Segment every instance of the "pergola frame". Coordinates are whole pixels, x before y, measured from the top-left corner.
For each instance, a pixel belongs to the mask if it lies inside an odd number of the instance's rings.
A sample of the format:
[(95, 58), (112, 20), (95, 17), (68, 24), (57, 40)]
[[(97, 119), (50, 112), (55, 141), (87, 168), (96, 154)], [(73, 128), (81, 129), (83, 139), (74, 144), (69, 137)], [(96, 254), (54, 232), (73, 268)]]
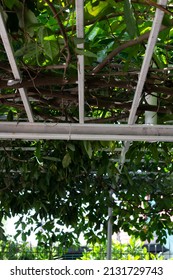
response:
[[(105, 124), (99, 125), (94, 123), (89, 125), (85, 123), (84, 110), (84, 55), (78, 55), (78, 59), (77, 63), (78, 67), (78, 89), (79, 111), (79, 125), (74, 123), (69, 124), (69, 123), (60, 124), (54, 123), (48, 124), (36, 122), (32, 125), (34, 118), (27, 93), (25, 88), (19, 88), (20, 95), (23, 102), (24, 106), (29, 122), (16, 123), (0, 122), (0, 139), (40, 139), (89, 140), (103, 140), (126, 141), (125, 147), (120, 157), (123, 159), (127, 150), (129, 145), (128, 141), (173, 141), (173, 130), (171, 126), (165, 126), (163, 125), (149, 128), (142, 124), (132, 127), (130, 126), (135, 124), (136, 118), (136, 113), (141, 99), (141, 95), (148, 71), (153, 52), (161, 25), (164, 13), (164, 12), (157, 7), (155, 17), (148, 41), (146, 52), (142, 66), (132, 104), (128, 121), (129, 127), (125, 125), (113, 125)], [(11, 88), (13, 83), (19, 82), (20, 83), (22, 79), (14, 55), (13, 50), (5, 25), (2, 12), (1, 10), (0, 17), (0, 32), (6, 53), (15, 79), (7, 82)], [(76, 0), (76, 27), (77, 39), (82, 40), (84, 39), (84, 0), (78, 1)], [(80, 42), (76, 45), (80, 50), (84, 51), (84, 42)], [(165, 7), (167, 3), (167, 0), (159, 0), (158, 4)], [(133, 133), (129, 134), (129, 129)], [(49, 132), (53, 130), (53, 134)]]
[[(78, 89), (79, 111), (79, 123), (51, 123), (35, 122), (27, 94), (25, 88), (20, 88), (19, 90), (29, 122), (0, 122), (0, 139), (21, 139), (30, 140), (34, 139), (77, 140), (101, 140), (124, 141), (124, 147), (122, 150), (120, 158), (120, 166), (122, 167), (125, 161), (125, 155), (129, 148), (131, 142), (136, 141), (158, 141), (173, 142), (173, 129), (171, 125), (155, 125), (135, 124), (136, 120), (136, 113), (141, 100), (141, 96), (147, 75), (150, 63), (158, 36), (164, 14), (164, 12), (158, 8), (156, 10), (155, 17), (148, 41), (147, 47), (141, 70), (139, 76), (137, 85), (133, 100), (127, 125), (123, 124), (86, 124), (85, 119), (84, 104), (85, 100), (84, 95), (84, 55), (78, 55)], [(14, 82), (21, 82), (21, 76), (15, 60), (11, 44), (6, 30), (4, 21), (1, 12), (0, 19), (0, 30), (2, 39), (11, 67), (14, 77)], [(76, 0), (76, 30), (78, 40), (84, 39), (84, 0), (80, 1)], [(108, 234), (108, 239), (107, 258), (111, 260), (111, 243), (112, 227), (111, 222), (112, 208), (109, 209)], [(167, 4), (167, 0), (159, 0), (157, 3), (165, 8)], [(76, 46), (84, 52), (84, 43), (80, 43)]]

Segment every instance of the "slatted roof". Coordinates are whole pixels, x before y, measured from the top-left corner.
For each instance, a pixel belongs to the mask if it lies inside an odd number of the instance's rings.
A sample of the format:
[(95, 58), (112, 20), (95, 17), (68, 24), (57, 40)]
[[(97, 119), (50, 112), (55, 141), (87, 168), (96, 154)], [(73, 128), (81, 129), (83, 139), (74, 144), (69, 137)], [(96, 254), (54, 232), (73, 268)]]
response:
[[(0, 139), (38, 139), (91, 140), (111, 140), (134, 141), (173, 141), (173, 132), (172, 125), (161, 124), (161, 125), (154, 124), (136, 123), (136, 114), (141, 104), (142, 91), (146, 82), (148, 72), (159, 32), (163, 28), (162, 23), (164, 12), (161, 8), (156, 8), (155, 16), (150, 34), (148, 40), (145, 54), (140, 72), (137, 75), (137, 83), (134, 89), (134, 94), (126, 121), (109, 123), (98, 123), (98, 120), (85, 118), (85, 91), (90, 89), (93, 86), (97, 87), (99, 82), (105, 81), (97, 79), (97, 66), (93, 71), (92, 76), (86, 79), (85, 75), (84, 58), (83, 54), (77, 55), (78, 75), (78, 80), (64, 80), (57, 78), (56, 82), (60, 83), (62, 87), (70, 84), (73, 85), (72, 90), (71, 99), (73, 99), (77, 90), (78, 98), (78, 106), (79, 116), (78, 121), (75, 116), (71, 116), (71, 120), (67, 122), (65, 120), (61, 123), (50, 118), (46, 121), (39, 115), (35, 114), (30, 103), (35, 99), (34, 95), (25, 88), (26, 82), (24, 82), (16, 61), (13, 50), (3, 17), (3, 13), (0, 14), (0, 31), (3, 44), (11, 67), (12, 77), (7, 82), (7, 87), (11, 88), (18, 89), (20, 95), (15, 97), (17, 103), (17, 98), (22, 101), (26, 113), (27, 119), (23, 118), (9, 122), (1, 118), (0, 125)], [(76, 31), (78, 39), (82, 39), (85, 37), (84, 30), (84, 1), (76, 1)], [(168, 0), (161, 0), (158, 4), (162, 7), (166, 7)], [(36, 77), (35, 84), (41, 84), (44, 77)], [(77, 47), (82, 50), (84, 49), (84, 43), (79, 42)], [(114, 79), (112, 86), (119, 86)], [(66, 95), (66, 89), (62, 93)], [(32, 80), (27, 83), (34, 83)], [(126, 143), (126, 150), (128, 143)]]

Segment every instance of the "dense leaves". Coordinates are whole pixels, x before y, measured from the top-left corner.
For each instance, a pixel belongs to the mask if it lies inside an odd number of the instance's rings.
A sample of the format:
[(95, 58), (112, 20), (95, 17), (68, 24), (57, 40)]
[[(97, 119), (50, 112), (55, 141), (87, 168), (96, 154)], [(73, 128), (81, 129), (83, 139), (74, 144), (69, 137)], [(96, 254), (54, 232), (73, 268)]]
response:
[[(4, 171), (1, 170), (1, 212), (3, 217), (18, 214), (22, 214), (18, 224), (23, 226), (22, 230), (25, 232), (25, 225), (27, 228), (27, 222), (24, 218), (24, 214), (28, 215), (28, 223), (33, 231), (33, 222), (42, 223), (44, 228), (48, 235), (54, 239), (62, 237), (59, 227), (64, 225), (68, 228), (73, 228), (77, 237), (82, 232), (86, 230), (86, 235), (88, 239), (93, 238), (94, 232), (100, 231), (102, 237), (102, 228), (107, 211), (107, 206), (104, 210), (102, 205), (108, 205), (108, 192), (110, 183), (106, 173), (110, 171), (111, 177), (116, 171), (115, 163), (109, 163), (109, 159), (104, 150), (106, 143), (103, 147), (100, 143), (93, 143), (92, 148), (93, 156), (88, 155), (86, 151), (86, 143), (81, 142), (75, 143), (60, 141), (58, 142), (44, 142), (32, 143), (31, 148), (33, 147), (35, 151), (25, 151), (20, 148), (8, 151), (8, 148), (4, 147), (4, 151), (2, 151), (1, 165)], [(44, 232), (39, 233), (43, 239)], [(105, 160), (106, 166), (102, 165)], [(13, 145), (15, 143), (8, 143)]]
[[(78, 256), (83, 255), (79, 259), (86, 260), (106, 259), (106, 243), (98, 244), (94, 244), (94, 249), (91, 243), (91, 247), (85, 248), (86, 249), (72, 245), (74, 246), (69, 249), (60, 245), (62, 244), (56, 244), (52, 247), (34, 246), (34, 247), (27, 243), (16, 243), (12, 240), (8, 240), (4, 245), (4, 241), (0, 241), (0, 260), (47, 260), (60, 259), (64, 259), (68, 258), (68, 251), (72, 252), (69, 254), (72, 259), (74, 259)], [(147, 252), (146, 248), (143, 248), (143, 244), (134, 238), (130, 240), (130, 244), (120, 244), (119, 242), (113, 243), (112, 249), (113, 259), (118, 260), (122, 259), (125, 260), (138, 260), (143, 259), (147, 260), (152, 259), (158, 259), (162, 260), (164, 258)], [(83, 252), (80, 255), (79, 251)]]
[(11, 240), (8, 240), (4, 243), (1, 239), (0, 244), (0, 260), (51, 260), (57, 258), (62, 258), (62, 256), (68, 251), (64, 248), (60, 248), (57, 246), (44, 248), (43, 246), (32, 246), (32, 245), (25, 242), (21, 243), (17, 243)]
[[(113, 229), (116, 233), (121, 229), (131, 234), (150, 240), (155, 231), (159, 240), (164, 242), (167, 233), (172, 234), (172, 226), (171, 217), (173, 213), (172, 203), (173, 199), (172, 189), (172, 152), (171, 145), (152, 143), (147, 144), (141, 143), (132, 145), (127, 156), (127, 160), (121, 174), (119, 174), (118, 167), (119, 148), (118, 143), (104, 142), (85, 142), (45, 141), (31, 142), (14, 142), (1, 143), (3, 147), (1, 151), (1, 178), (0, 182), (1, 218), (18, 214), (20, 218), (16, 225), (18, 229), (18, 235), (22, 233), (22, 237), (24, 241), (35, 230), (39, 242), (51, 243), (57, 240), (69, 244), (83, 233), (88, 242), (96, 242), (105, 238), (107, 227), (107, 207), (113, 207)], [(110, 200), (109, 193), (110, 189), (114, 189), (113, 201)], [(106, 153), (105, 149), (109, 149)]]
[[(112, 245), (112, 259), (115, 260), (162, 260), (163, 258), (162, 256), (151, 254), (153, 253), (148, 253), (146, 248), (142, 246), (145, 245), (140, 241), (136, 239), (132, 238), (131, 238), (128, 244), (121, 244), (120, 242), (116, 242), (114, 241)], [(82, 260), (98, 260), (103, 259), (101, 260), (106, 260), (106, 243), (102, 243), (104, 244), (95, 244), (94, 248), (90, 247), (92, 248), (90, 252), (85, 252), (83, 255)]]
[[(134, 144), (129, 151), (127, 157), (130, 161), (124, 165), (123, 171), (119, 180), (119, 184), (115, 188), (116, 195), (114, 211), (115, 219), (115, 231), (120, 225), (126, 230), (137, 236), (140, 234), (142, 240), (148, 239), (148, 240), (152, 239), (153, 228), (155, 230), (159, 240), (165, 242), (166, 233), (172, 234), (173, 195), (172, 190), (172, 152), (171, 145), (166, 144), (152, 143), (145, 144)], [(129, 223), (133, 224), (129, 229)], [(119, 211), (121, 207), (121, 212)]]

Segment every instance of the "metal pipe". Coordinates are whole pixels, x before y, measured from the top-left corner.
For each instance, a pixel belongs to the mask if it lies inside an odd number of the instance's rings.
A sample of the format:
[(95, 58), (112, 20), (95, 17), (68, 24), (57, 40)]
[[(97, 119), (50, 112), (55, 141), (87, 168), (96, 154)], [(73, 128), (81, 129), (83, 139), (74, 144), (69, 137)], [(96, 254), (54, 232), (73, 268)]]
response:
[[(77, 56), (78, 60), (77, 66), (78, 70), (78, 90), (79, 108), (79, 123), (84, 123), (84, 54), (80, 54)], [(77, 43), (77, 48), (82, 51), (84, 52), (84, 0), (76, 0), (76, 26), (77, 36), (77, 40), (79, 40), (79, 43)]]
[[(3, 43), (8, 59), (14, 76), (14, 80), (9, 80), (7, 84), (8, 85), (12, 87), (13, 83), (21, 83), (22, 79), (15, 59), (13, 50), (7, 31), (5, 25), (4, 19), (3, 18), (2, 9), (0, 6), (0, 32)], [(33, 115), (29, 101), (25, 88), (19, 88), (19, 92), (27, 115), (28, 119), (30, 122), (34, 122), (34, 118)]]
[[(112, 207), (109, 207), (108, 210), (108, 221), (107, 236), (107, 260), (111, 260), (112, 252), (112, 217), (113, 211)], [(112, 188), (109, 192), (110, 202), (112, 202), (113, 189), (112, 191)]]
[[(141, 99), (141, 95), (143, 90), (144, 85), (147, 75), (151, 60), (153, 54), (154, 48), (156, 44), (161, 25), (163, 19), (164, 13), (163, 11), (157, 8), (156, 11), (155, 16), (150, 34), (148, 41), (147, 47), (142, 66), (139, 76), (138, 82), (133, 101), (131, 108), (130, 115), (129, 114), (128, 124), (134, 124), (135, 120), (136, 113)], [(168, 0), (162, 0), (158, 1), (158, 3), (159, 5), (166, 6)]]
[(101, 140), (106, 141), (110, 140), (115, 141), (168, 141), (173, 142), (173, 130), (172, 125), (164, 125), (166, 126), (158, 125), (116, 125), (112, 124), (108, 125), (94, 124), (80, 124), (60, 123), (62, 124), (52, 123), (49, 124), (45, 123), (31, 123), (23, 122), (19, 123), (15, 122), (0, 122), (0, 138), (3, 139), (34, 139), (57, 139), (72, 140)]

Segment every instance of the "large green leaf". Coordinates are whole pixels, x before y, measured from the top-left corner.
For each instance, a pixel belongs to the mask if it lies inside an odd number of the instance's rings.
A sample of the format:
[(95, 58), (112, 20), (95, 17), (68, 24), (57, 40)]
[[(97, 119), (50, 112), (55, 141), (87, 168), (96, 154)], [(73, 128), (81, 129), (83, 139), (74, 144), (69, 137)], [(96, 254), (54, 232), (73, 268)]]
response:
[(63, 168), (67, 168), (71, 162), (71, 158), (69, 153), (66, 153), (64, 157), (63, 158), (62, 162)]
[(84, 146), (87, 153), (90, 159), (92, 157), (93, 151), (92, 146), (90, 141), (84, 141), (83, 144), (84, 142)]
[(45, 53), (45, 55), (49, 57), (52, 61), (56, 58), (59, 53), (59, 48), (57, 39), (56, 41), (53, 33), (47, 28), (45, 27), (41, 27), (43, 28), (40, 28), (38, 33), (40, 42), (43, 49), (43, 53)]
[(15, 0), (3, 0), (4, 4), (8, 7), (6, 8), (12, 9), (15, 4), (17, 1)]
[(76, 49), (76, 53), (79, 55), (83, 55), (87, 57), (92, 57), (97, 58), (97, 55), (91, 52), (91, 51), (79, 49)]
[(85, 18), (88, 19), (90, 17), (97, 17), (99, 14), (104, 12), (108, 5), (107, 1), (99, 1), (95, 0), (97, 1), (89, 1), (85, 6), (85, 14), (86, 12)]
[(133, 38), (137, 35), (137, 30), (136, 23), (134, 15), (133, 10), (131, 3), (131, 0), (124, 0), (124, 14), (126, 25), (127, 31), (130, 37)]

